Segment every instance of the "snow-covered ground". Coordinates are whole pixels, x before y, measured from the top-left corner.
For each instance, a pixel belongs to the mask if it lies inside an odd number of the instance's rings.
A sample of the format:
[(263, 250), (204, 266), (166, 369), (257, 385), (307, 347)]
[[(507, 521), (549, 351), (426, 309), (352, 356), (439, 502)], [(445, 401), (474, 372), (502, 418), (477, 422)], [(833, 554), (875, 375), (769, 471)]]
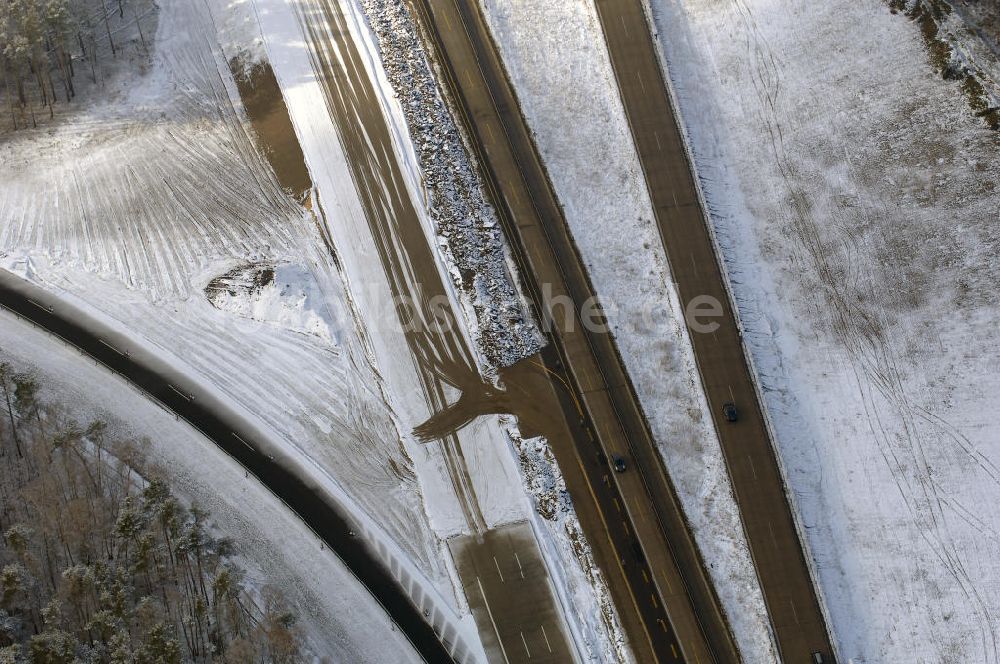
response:
[[(396, 424), (349, 324), (323, 338), (291, 327), (265, 324), (211, 306), (204, 290), (209, 281), (249, 262), (292, 263), (301, 273), (312, 272), (311, 287), (325, 294), (330, 320), (352, 321), (339, 276), (309, 214), (285, 195), (245, 129), (231, 77), (201, 4), (178, 2), (161, 8), (154, 59), (147, 75), (117, 81), (119, 88), (105, 100), (94, 100), (50, 132), (17, 132), (1, 145), (6, 174), (2, 182), (0, 242), (4, 265), (74, 299), (170, 356), (182, 367), (219, 387), (227, 396), (256, 414), (287, 443), (313, 459), (401, 544), (430, 578), (442, 583), (449, 577), (422, 506), (419, 486), (406, 451), (401, 448)], [(275, 298), (269, 319), (287, 319), (287, 298)]]
[(226, 274), (216, 277), (205, 286), (206, 293), (210, 302), (219, 309), (248, 319), (270, 324), (304, 334), (314, 335), (330, 345), (337, 345), (333, 333), (345, 322), (335, 320), (315, 279), (308, 269), (298, 265), (262, 263), (239, 266)]
[(578, 245), (657, 441), (732, 625), (740, 649), (747, 661), (762, 662), (775, 659), (765, 611), (718, 443), (708, 412), (668, 265), (618, 93), (595, 10), (591, 0), (482, 0), (482, 5)]
[(183, 499), (208, 510), (220, 533), (233, 539), (236, 555), (253, 585), (273, 584), (280, 587), (290, 605), (294, 607), (306, 640), (306, 650), (314, 659), (341, 662), (417, 662), (422, 661), (385, 612), (329, 549), (286, 507), (256, 479), (246, 477), (242, 467), (186, 423), (178, 420), (122, 379), (57, 339), (5, 311), (0, 312), (0, 360), (10, 363), (16, 370), (33, 372), (43, 387), (42, 399), (65, 408), (68, 415), (83, 423), (98, 418), (108, 423), (113, 436), (150, 440), (149, 459), (170, 474), (172, 485)]
[(878, 0), (788, 0), (650, 0), (663, 50), (777, 437), (777, 442), (829, 614), (841, 662), (996, 662), (1000, 607), (999, 514), (994, 508), (1000, 498), (1000, 438), (993, 420), (998, 408), (998, 291), (1000, 137), (972, 114), (958, 82), (943, 80), (933, 69), (918, 25)]
[[(26, 276), (144, 344), (253, 415), (278, 440), (311, 461), (402, 550), (427, 581), (456, 602), (443, 547), (428, 520), (413, 461), (402, 445), (393, 407), (379, 388), (379, 379), (355, 327), (342, 280), (311, 215), (284, 194), (247, 131), (234, 86), (204, 5), (181, 1), (161, 7), (152, 64), (143, 75), (120, 68), (102, 98), (79, 99), (77, 111), (47, 131), (23, 131), (8, 135), (0, 146), (5, 171), (0, 187), (0, 251), (4, 267)], [(313, 295), (323, 294), (322, 320), (329, 334), (302, 334), (311, 297), (277, 297), (240, 305), (251, 317), (212, 306), (204, 289), (208, 283), (240, 266), (262, 262), (289, 266)], [(299, 320), (289, 316), (297, 307)]]
[[(381, 549), (406, 558), (401, 568), (417, 577), (412, 586), (444, 603), (446, 615), (458, 618), (461, 636), (473, 644), (477, 636), (443, 539), (471, 528), (450, 474), (444, 445), (418, 443), (410, 432), (431, 413), (394, 311), (389, 291), (338, 133), (322, 94), (299, 19), (309, 8), (276, 0), (201, 3), (182, 0), (159, 7), (152, 59), (146, 67), (113, 67), (101, 96), (81, 97), (46, 130), (8, 133), (0, 144), (0, 266), (37, 283), (94, 322), (179, 373), (246, 418), (301, 469), (362, 519)], [(253, 138), (227, 63), (235, 56), (269, 60), (278, 79), (315, 186), (309, 201), (315, 216), (286, 195)], [(507, 432), (496, 415), (478, 420), (459, 434), (470, 483), (486, 528), (529, 518), (532, 510)], [(408, 131), (357, 5), (340, 3), (351, 25), (339, 38), (353, 37), (362, 47), (365, 72), (392, 124), (394, 154), (376, 157), (399, 159), (408, 178), (403, 193), (419, 201), (424, 190)], [(585, 623), (602, 610), (589, 578), (573, 587), (573, 600)], [(549, 565), (577, 565), (579, 553), (553, 541), (541, 542)], [(215, 454), (187, 446), (178, 473), (198, 459), (209, 473)], [(477, 339), (478, 303), (460, 327), (467, 340)], [(192, 474), (191, 493), (210, 506), (209, 488)], [(456, 311), (471, 311), (454, 285), (448, 292)], [(451, 274), (444, 249), (437, 254), (442, 281), (449, 283)], [(425, 209), (418, 210), (431, 246), (438, 241)], [(496, 292), (516, 294), (516, 285), (495, 283)], [(511, 338), (531, 340), (530, 329), (516, 329)], [(490, 284), (475, 282), (486, 302)], [(314, 565), (303, 578), (324, 578)], [(500, 357), (473, 346), (478, 358)], [(489, 260), (502, 267), (506, 258), (501, 252)], [(498, 272), (486, 273), (489, 280), (507, 278)]]

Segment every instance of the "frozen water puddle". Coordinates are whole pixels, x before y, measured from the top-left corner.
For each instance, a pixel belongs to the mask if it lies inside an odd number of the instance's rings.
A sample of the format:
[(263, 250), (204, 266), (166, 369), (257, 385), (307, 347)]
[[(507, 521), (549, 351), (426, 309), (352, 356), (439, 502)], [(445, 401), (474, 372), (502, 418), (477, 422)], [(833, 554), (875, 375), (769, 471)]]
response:
[(240, 266), (211, 280), (205, 288), (206, 297), (217, 309), (251, 320), (319, 338), (332, 345), (337, 345), (335, 320), (314, 277), (308, 269), (299, 265), (284, 263), (255, 263)]

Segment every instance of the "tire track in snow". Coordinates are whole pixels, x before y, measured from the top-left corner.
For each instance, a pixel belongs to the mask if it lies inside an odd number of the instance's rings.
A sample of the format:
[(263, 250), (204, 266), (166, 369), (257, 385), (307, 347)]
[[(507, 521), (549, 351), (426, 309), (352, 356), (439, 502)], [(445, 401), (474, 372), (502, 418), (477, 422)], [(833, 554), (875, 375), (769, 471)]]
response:
[[(222, 263), (278, 256), (313, 264), (336, 275), (312, 221), (286, 196), (246, 130), (240, 110), (234, 106), (224, 79), (229, 74), (194, 2), (164, 4), (153, 67), (147, 78), (136, 81), (138, 106), (116, 105), (107, 118), (83, 108), (79, 121), (57, 129), (52, 135), (20, 133), (11, 138), (37, 154), (31, 160), (10, 168), (0, 187), (0, 255), (36, 257), (47, 285), (78, 294), (155, 345), (175, 351), (195, 373), (220, 386), (239, 403), (250, 404), (291, 443), (298, 443), (378, 522), (432, 580), (448, 579), (438, 559), (437, 543), (421, 510), (422, 498), (386, 401), (369, 384), (373, 366), (362, 358), (366, 344), (347, 334), (341, 358), (303, 336), (269, 330), (250, 341), (231, 320), (201, 320), (195, 305), (204, 298), (198, 276)], [(268, 384), (247, 380), (249, 362), (257, 361), (267, 365)]]
[[(846, 281), (831, 258), (831, 244), (836, 241), (845, 245), (848, 256), (872, 255), (858, 248), (858, 238), (846, 220), (831, 238), (825, 238), (811, 214), (812, 206), (805, 192), (794, 183), (799, 176), (796, 165), (786, 149), (778, 103), (781, 90), (782, 63), (769, 46), (747, 0), (732, 0), (732, 7), (746, 35), (747, 60), (751, 63), (751, 78), (760, 113), (780, 175), (784, 181), (796, 239), (806, 251), (812, 269), (819, 278), (823, 296), (834, 315), (833, 330), (848, 353), (873, 436), (923, 540), (971, 604), (978, 617), (983, 655), (987, 662), (1000, 662), (996, 620), (968, 570), (949, 525), (949, 513), (982, 533), (981, 520), (973, 517), (962, 504), (949, 498), (933, 478), (933, 465), (927, 455), (928, 435), (917, 422), (929, 423), (935, 443), (956, 446), (958, 454), (971, 459), (993, 484), (1000, 487), (1000, 477), (996, 465), (976, 450), (954, 425), (915, 405), (907, 392), (889, 331), (892, 327), (880, 309), (887, 300), (874, 281), (869, 265), (846, 262), (851, 279)], [(865, 220), (885, 232), (883, 216), (858, 199)], [(866, 307), (850, 293), (864, 292), (873, 305)], [(887, 414), (872, 395), (872, 389), (892, 408)], [(890, 424), (882, 418), (891, 414), (896, 419)], [(854, 170), (844, 145), (849, 170)], [(845, 288), (845, 283), (854, 283), (855, 289)]]

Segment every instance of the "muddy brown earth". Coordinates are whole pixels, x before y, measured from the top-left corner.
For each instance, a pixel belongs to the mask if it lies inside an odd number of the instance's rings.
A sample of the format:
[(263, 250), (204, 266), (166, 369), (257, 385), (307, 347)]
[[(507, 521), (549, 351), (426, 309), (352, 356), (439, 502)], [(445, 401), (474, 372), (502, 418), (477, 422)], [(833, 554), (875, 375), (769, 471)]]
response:
[(983, 34), (992, 40), (992, 46), (995, 51), (1000, 48), (1000, 5), (993, 0), (954, 0), (957, 7), (966, 11), (968, 16), (972, 18), (975, 26), (982, 30)]
[(295, 134), (293, 126), (279, 86), (270, 64), (266, 62), (256, 64), (247, 72), (243, 71), (237, 60), (232, 59), (230, 65), (238, 91), (259, 144), (273, 169), (283, 189), (291, 193), (295, 200), (303, 203), (312, 185), (301, 147)]

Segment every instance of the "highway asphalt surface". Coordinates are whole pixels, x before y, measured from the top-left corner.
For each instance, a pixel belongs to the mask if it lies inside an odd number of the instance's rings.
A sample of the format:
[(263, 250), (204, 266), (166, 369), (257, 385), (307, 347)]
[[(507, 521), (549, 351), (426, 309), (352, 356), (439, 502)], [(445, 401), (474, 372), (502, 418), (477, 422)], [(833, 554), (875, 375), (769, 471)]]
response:
[[(608, 583), (632, 647), (640, 661), (736, 662), (739, 658), (726, 620), (610, 334), (589, 332), (575, 319), (572, 324), (555, 325), (551, 349), (542, 354), (548, 368), (564, 381), (582, 412), (571, 450), (552, 445), (587, 536)], [(542, 283), (549, 289), (550, 301), (566, 295), (578, 306), (595, 294), (559, 207), (477, 3), (452, 0), (415, 0), (417, 13), (436, 42), (439, 60), (483, 167), (487, 187), (496, 206), (539, 317)], [(606, 463), (615, 454), (627, 457), (629, 471), (616, 474)], [(572, 403), (565, 410), (567, 422), (573, 420)]]
[[(794, 521), (774, 447), (765, 422), (735, 316), (671, 102), (641, 0), (595, 0), (624, 106), (646, 179), (663, 241), (683, 305), (700, 296), (710, 296), (722, 306), (722, 316), (713, 320), (720, 326), (712, 333), (690, 332), (702, 380), (715, 423), (781, 658), (787, 662), (813, 662), (812, 653), (820, 653), (828, 664), (834, 660), (831, 642)], [(725, 403), (735, 403), (740, 419), (728, 423), (721, 412)]]
[[(244, 430), (236, 419), (210, 410), (191, 394), (132, 358), (125, 349), (117, 349), (73, 320), (41, 304), (45, 293), (26, 282), (22, 288), (0, 282), (0, 305), (64, 340), (123, 377), (158, 401), (167, 409), (188, 422), (237, 461), (301, 518), (342, 561), (358, 580), (382, 606), (421, 656), (428, 662), (452, 662), (449, 650), (378, 558), (355, 532), (361, 531), (323, 495), (259, 450), (251, 434)], [(250, 379), (267, 379), (263, 377), (246, 377)]]
[(575, 649), (567, 636), (559, 603), (552, 597), (550, 577), (529, 522), (523, 521), (491, 529), (480, 536), (471, 535), (449, 538), (448, 545), (461, 578), (469, 606), (479, 625), (485, 651), (489, 660), (506, 664), (565, 664), (574, 661)]

